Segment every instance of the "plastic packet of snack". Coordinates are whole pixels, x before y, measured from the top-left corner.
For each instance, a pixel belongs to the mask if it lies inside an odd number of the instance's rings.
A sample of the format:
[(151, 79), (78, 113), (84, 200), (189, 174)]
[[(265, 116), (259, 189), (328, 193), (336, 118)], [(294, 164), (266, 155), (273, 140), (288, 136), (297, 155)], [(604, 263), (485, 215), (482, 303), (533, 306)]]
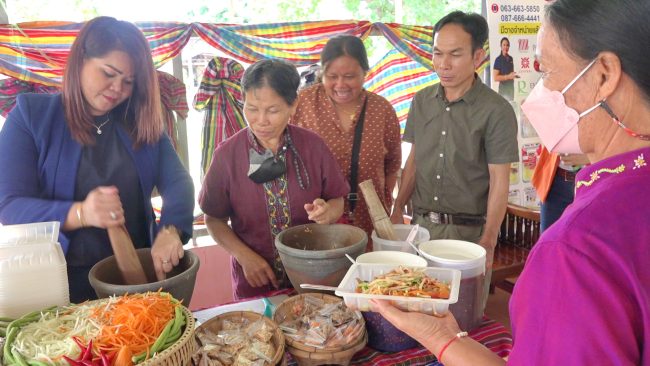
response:
[(246, 330), (246, 332), (250, 338), (254, 338), (262, 341), (267, 343), (271, 339), (273, 335), (273, 331), (270, 325), (265, 322), (263, 318), (259, 320), (254, 322), (250, 324)]
[(202, 330), (195, 333), (200, 345), (203, 346), (210, 344), (220, 345), (224, 345), (225, 344), (223, 339), (213, 332), (209, 330)]
[(335, 328), (330, 318), (321, 316), (316, 316), (310, 321), (309, 326), (309, 331), (313, 331), (317, 332), (325, 339), (327, 339), (329, 335)]
[(230, 345), (227, 345), (222, 348), (222, 351), (231, 355), (235, 357), (240, 350), (247, 345), (246, 344), (242, 342), (242, 343)]
[(223, 339), (224, 345), (236, 345), (241, 344), (246, 342), (246, 334), (242, 330), (236, 329), (229, 330), (220, 330), (218, 333), (218, 337)]
[(312, 328), (307, 331), (307, 332), (305, 336), (305, 342), (308, 343), (323, 345), (327, 339), (327, 335), (322, 333), (319, 328)]
[(253, 365), (253, 361), (245, 357), (244, 355), (240, 354), (239, 354), (235, 360), (235, 361), (233, 364), (233, 366), (251, 366)]
[(322, 307), (318, 309), (317, 314), (323, 316), (328, 316), (332, 314), (334, 312), (340, 310), (340, 302), (336, 302), (334, 303), (324, 303)]
[(341, 328), (338, 328), (333, 331), (330, 335), (325, 343), (326, 348), (327, 347), (334, 347), (341, 346), (347, 343), (346, 341), (346, 337), (345, 337)]
[(225, 319), (224, 319), (221, 324), (221, 329), (224, 330), (235, 330), (244, 328), (247, 323), (248, 323), (247, 319), (243, 318), (239, 320)]
[(292, 321), (288, 321), (282, 322), (279, 326), (279, 328), (285, 333), (294, 334), (298, 332), (302, 323), (298, 320), (290, 320)]
[(216, 358), (217, 360), (225, 365), (229, 365), (233, 363), (234, 358), (234, 354), (232, 354), (225, 352), (219, 352), (216, 356)]
[(344, 324), (354, 319), (355, 317), (353, 313), (346, 308), (338, 308), (337, 310), (333, 311), (330, 315), (332, 322), (335, 326), (339, 326)]
[(262, 359), (270, 363), (273, 361), (274, 349), (272, 345), (266, 343), (258, 342), (254, 342), (250, 350), (257, 356), (256, 359)]
[(305, 296), (304, 299), (305, 307), (310, 309), (309, 313), (321, 308), (324, 306), (325, 302), (320, 298), (312, 296)]
[(363, 331), (364, 327), (359, 321), (355, 319), (355, 320), (349, 323), (342, 329), (345, 339), (346, 343), (351, 341), (357, 339)]

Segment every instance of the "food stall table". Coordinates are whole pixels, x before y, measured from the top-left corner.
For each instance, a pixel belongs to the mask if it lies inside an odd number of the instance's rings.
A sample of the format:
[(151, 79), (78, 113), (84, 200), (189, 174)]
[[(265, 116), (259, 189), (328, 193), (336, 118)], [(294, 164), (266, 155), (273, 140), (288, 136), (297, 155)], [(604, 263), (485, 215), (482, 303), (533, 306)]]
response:
[[(423, 347), (417, 347), (397, 352), (379, 352), (367, 346), (355, 354), (349, 365), (373, 365), (377, 366), (394, 365), (407, 366), (405, 365), (422, 366), (426, 365), (437, 366), (441, 365), (429, 351)], [(267, 295), (267, 297), (240, 301), (194, 312), (198, 324), (222, 313), (233, 311), (253, 311), (261, 313), (269, 312), (270, 308), (278, 305), (291, 294), (296, 294), (292, 291), (279, 291)], [(501, 324), (485, 317), (480, 327), (470, 332), (469, 336), (485, 346), (500, 357), (504, 358), (508, 357), (512, 349), (512, 337), (509, 331)], [(293, 366), (298, 365), (287, 352), (287, 366)]]

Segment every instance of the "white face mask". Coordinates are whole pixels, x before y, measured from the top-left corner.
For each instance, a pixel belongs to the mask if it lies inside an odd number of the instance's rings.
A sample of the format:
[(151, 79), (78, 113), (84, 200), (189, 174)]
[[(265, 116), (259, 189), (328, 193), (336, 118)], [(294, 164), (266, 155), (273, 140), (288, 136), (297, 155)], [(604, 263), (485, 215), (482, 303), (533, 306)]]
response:
[(537, 132), (544, 145), (551, 151), (557, 153), (582, 153), (579, 143), (578, 128), (578, 123), (580, 119), (600, 106), (602, 101), (579, 114), (576, 110), (566, 105), (564, 95), (574, 83), (587, 72), (597, 59), (593, 59), (561, 92), (552, 91), (545, 87), (541, 78), (521, 107), (526, 116)]

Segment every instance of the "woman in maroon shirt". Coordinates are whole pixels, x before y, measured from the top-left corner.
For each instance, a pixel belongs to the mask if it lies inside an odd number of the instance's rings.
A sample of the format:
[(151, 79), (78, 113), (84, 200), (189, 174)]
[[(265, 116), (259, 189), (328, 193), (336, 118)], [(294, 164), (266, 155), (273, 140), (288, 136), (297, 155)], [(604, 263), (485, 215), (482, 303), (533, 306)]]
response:
[(314, 222), (326, 224), (337, 221), (343, 212), (343, 196), (349, 192), (349, 188), (333, 156), (322, 140), (314, 133), (296, 126), (288, 126), (289, 119), (295, 113), (297, 93), (300, 79), (295, 67), (279, 60), (262, 60), (247, 68), (242, 80), (244, 95), (244, 116), (249, 126), (221, 144), (216, 150), (199, 196), (199, 204), (206, 216), (206, 225), (214, 240), (225, 248), (231, 255), (231, 271), (235, 299), (258, 296), (276, 288), (290, 287), (289, 282), (274, 244), (274, 237), (288, 227)]

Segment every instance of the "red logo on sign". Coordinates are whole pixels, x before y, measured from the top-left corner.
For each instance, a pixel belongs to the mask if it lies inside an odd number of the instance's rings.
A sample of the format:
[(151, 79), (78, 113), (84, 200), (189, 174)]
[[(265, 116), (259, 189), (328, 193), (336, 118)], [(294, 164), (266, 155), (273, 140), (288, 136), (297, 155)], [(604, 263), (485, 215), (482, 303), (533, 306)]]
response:
[(492, 4), (491, 7), (491, 9), (493, 13), (497, 13), (499, 10), (499, 6), (496, 4)]
[(520, 52), (523, 52), (528, 51), (529, 47), (528, 39), (519, 39), (518, 42), (518, 47)]

